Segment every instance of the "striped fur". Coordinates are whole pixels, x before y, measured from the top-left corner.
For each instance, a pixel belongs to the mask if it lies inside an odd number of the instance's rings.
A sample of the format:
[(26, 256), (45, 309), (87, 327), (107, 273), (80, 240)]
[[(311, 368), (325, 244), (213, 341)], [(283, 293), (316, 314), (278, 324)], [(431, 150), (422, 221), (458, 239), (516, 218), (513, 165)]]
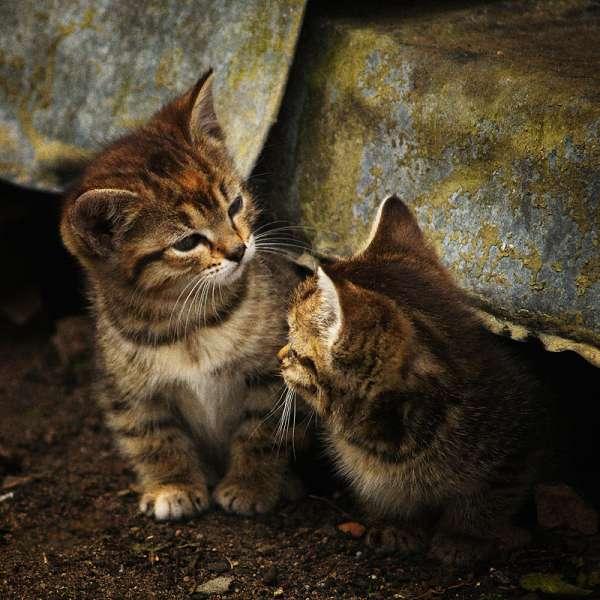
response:
[(95, 159), (65, 202), (61, 226), (64, 243), (85, 268), (97, 326), (98, 398), (120, 448), (135, 469), (142, 487), (141, 510), (160, 519), (184, 518), (207, 509), (212, 498), (225, 510), (245, 514), (262, 513), (272, 508), (289, 486), (287, 453), (273, 450), (271, 422), (263, 422), (282, 389), (275, 353), (285, 338), (285, 307), (288, 294), (298, 280), (293, 265), (273, 254), (255, 258), (254, 224), (258, 215), (252, 196), (235, 171), (212, 107), (211, 76), (208, 72), (194, 88), (159, 111), (145, 126), (111, 145)]
[(323, 419), (329, 433), (331, 451), (339, 467), (361, 499), (379, 517), (399, 521), (401, 528), (375, 529), (370, 541), (410, 552), (422, 547), (429, 536), (432, 556), (447, 562), (460, 563), (485, 557), (494, 547), (522, 542), (526, 536), (512, 526), (512, 518), (534, 478), (545, 427), (541, 390), (531, 370), (505, 341), (488, 332), (426, 242), (413, 216), (402, 202), (393, 196), (383, 203), (369, 243), (357, 256), (331, 263), (298, 287), (289, 315), (289, 343), (279, 354), (286, 383), (306, 399)]

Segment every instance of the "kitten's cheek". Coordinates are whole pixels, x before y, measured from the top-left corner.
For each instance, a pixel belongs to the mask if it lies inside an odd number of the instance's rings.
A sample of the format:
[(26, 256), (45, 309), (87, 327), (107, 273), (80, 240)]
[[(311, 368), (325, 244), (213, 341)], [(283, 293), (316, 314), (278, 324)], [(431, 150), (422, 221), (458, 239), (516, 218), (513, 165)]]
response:
[(244, 264), (250, 262), (255, 255), (256, 251), (256, 247), (254, 238), (251, 236), (247, 244), (247, 247), (243, 261)]
[(288, 362), (284, 360), (280, 367), (281, 373), (286, 383), (289, 387), (294, 388), (298, 385), (298, 375), (293, 365)]

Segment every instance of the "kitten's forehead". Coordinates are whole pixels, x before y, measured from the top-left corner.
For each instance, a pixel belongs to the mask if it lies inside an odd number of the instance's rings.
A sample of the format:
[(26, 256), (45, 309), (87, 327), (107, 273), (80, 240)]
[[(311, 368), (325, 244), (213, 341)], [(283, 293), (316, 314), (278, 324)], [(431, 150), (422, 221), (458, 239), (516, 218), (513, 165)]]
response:
[(299, 311), (302, 313), (304, 308), (307, 303), (311, 303), (314, 295), (318, 288), (318, 279), (316, 275), (309, 276), (297, 286), (291, 303), (292, 313), (294, 314)]
[(242, 189), (242, 183), (226, 171), (220, 172), (193, 164), (178, 164), (162, 176), (154, 176), (149, 179), (145, 177), (144, 184), (150, 197), (158, 210), (172, 219), (176, 219), (182, 224), (191, 229), (214, 225), (222, 221), (227, 212), (227, 208), (231, 201)]
[[(150, 184), (155, 195), (176, 205), (187, 203), (203, 208), (212, 209), (216, 208), (228, 201), (229, 190), (236, 186), (227, 172), (209, 172), (195, 164), (185, 164), (173, 169), (163, 177), (154, 177)], [(237, 187), (241, 186), (238, 182)]]
[(320, 311), (323, 301), (322, 294), (318, 294), (319, 288), (317, 275), (308, 278), (299, 285), (295, 293), (289, 314), (288, 322), (290, 329), (299, 331), (304, 330), (313, 330), (315, 325), (315, 317)]

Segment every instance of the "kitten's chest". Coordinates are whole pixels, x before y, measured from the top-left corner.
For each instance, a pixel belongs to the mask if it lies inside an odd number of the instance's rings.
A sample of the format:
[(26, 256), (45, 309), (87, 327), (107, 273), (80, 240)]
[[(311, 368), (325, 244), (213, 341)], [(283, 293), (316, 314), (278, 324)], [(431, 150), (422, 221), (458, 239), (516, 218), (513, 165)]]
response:
[(216, 384), (222, 376), (233, 370), (232, 365), (239, 361), (243, 353), (233, 337), (229, 335), (225, 328), (216, 328), (216, 331), (204, 331), (185, 341), (176, 344), (151, 349), (146, 356), (154, 373), (162, 380), (175, 383), (185, 383), (192, 387), (202, 386), (206, 380), (211, 386)]
[(210, 335), (208, 339), (195, 340), (192, 344), (188, 343), (155, 350), (152, 357), (153, 369), (162, 382), (176, 384), (180, 392), (176, 400), (181, 414), (191, 428), (198, 436), (214, 447), (219, 447), (226, 443), (240, 420), (245, 407), (246, 387), (244, 372), (239, 368), (240, 358), (239, 347), (225, 335), (216, 336)]
[(246, 385), (243, 375), (230, 373), (226, 375), (220, 374), (199, 376), (197, 380), (188, 382), (178, 399), (178, 404), (180, 412), (196, 435), (216, 450), (228, 447), (227, 443), (240, 422), (245, 408)]

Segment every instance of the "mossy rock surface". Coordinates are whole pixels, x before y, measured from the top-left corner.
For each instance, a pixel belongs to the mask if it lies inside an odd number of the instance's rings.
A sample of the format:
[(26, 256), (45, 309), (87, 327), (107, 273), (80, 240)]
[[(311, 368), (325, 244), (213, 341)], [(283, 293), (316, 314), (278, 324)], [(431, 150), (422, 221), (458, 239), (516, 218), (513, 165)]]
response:
[(486, 308), (537, 329), (599, 346), (600, 336), (600, 10), (592, 0), (541, 0), (528, 2), (468, 3), (452, 9), (441, 3), (419, 11), (401, 10), (382, 19), (335, 19), (322, 17), (311, 25), (287, 110), (293, 133), (288, 133), (287, 212), (311, 227), (314, 244), (322, 251), (349, 253), (364, 240), (380, 200), (396, 192), (412, 207), (424, 229), (458, 279)]
[(61, 189), (60, 173), (83, 161), (102, 145), (144, 121), (167, 100), (192, 85), (208, 66), (216, 68), (216, 103), (231, 149), (244, 176), (250, 172), (269, 128), (276, 117), (303, 18), (305, 0), (220, 0), (122, 2), (114, 0), (56, 2), (52, 0), (7, 0), (0, 3), (0, 177), (42, 189)]

